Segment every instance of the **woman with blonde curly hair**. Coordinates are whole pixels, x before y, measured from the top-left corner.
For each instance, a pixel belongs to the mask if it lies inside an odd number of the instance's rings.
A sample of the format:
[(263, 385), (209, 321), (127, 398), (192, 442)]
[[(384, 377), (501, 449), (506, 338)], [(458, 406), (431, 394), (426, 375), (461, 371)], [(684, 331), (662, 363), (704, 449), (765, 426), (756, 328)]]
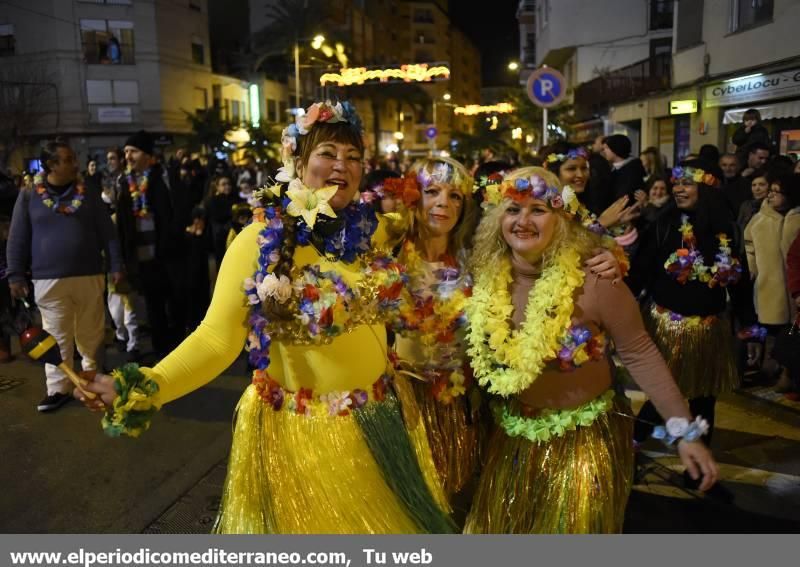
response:
[(645, 331), (635, 299), (626, 286), (594, 277), (581, 265), (597, 244), (597, 237), (573, 219), (579, 203), (572, 188), (562, 188), (557, 177), (543, 168), (529, 167), (514, 171), (501, 183), (486, 188), (491, 209), (484, 215), (477, 233), (471, 264), (475, 278), (472, 297), (468, 305), (468, 351), (478, 383), (497, 397), (492, 403), (497, 429), (488, 445), (488, 453), (465, 529), (469, 533), (620, 533), (633, 472), (632, 429), (625, 398), (611, 390), (612, 374), (605, 348), (606, 336), (614, 341), (621, 359), (667, 421), (664, 441), (677, 443), (678, 453), (693, 477), (703, 476), (703, 490), (714, 484), (718, 471), (709, 451), (699, 439), (704, 429), (703, 419), (693, 419), (660, 354)]

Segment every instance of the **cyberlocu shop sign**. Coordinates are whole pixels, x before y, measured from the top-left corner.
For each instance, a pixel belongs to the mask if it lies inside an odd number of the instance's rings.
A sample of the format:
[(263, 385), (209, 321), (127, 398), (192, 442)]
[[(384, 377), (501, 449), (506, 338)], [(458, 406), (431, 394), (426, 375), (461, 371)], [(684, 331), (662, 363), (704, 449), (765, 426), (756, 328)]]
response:
[(800, 94), (800, 68), (776, 73), (750, 75), (737, 79), (733, 79), (705, 87), (704, 106), (711, 107), (750, 102), (756, 102)]

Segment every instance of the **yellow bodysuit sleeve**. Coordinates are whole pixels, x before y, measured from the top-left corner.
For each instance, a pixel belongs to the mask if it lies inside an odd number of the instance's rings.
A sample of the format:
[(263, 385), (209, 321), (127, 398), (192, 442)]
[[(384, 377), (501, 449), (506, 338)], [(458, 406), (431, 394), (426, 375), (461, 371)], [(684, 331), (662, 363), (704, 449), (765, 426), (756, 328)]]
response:
[(242, 351), (249, 329), (247, 325), (249, 310), (243, 287), (244, 280), (256, 272), (259, 253), (257, 238), (265, 226), (261, 223), (253, 223), (240, 233), (226, 252), (220, 269), (211, 303), (204, 319), (197, 329), (171, 353), (151, 369), (143, 367), (144, 374), (156, 381), (159, 386), (158, 400), (163, 404), (180, 397), (210, 382), (231, 365)]

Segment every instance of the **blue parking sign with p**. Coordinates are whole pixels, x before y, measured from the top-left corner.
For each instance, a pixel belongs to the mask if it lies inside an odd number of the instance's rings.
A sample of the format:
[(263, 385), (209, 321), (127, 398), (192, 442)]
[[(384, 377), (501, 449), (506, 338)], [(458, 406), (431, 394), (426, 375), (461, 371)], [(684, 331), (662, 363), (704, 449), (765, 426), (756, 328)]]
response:
[(532, 102), (538, 106), (545, 107), (554, 106), (563, 100), (565, 94), (566, 82), (562, 74), (556, 70), (551, 68), (543, 67), (533, 72), (528, 79), (527, 89), (528, 95)]
[(546, 103), (552, 103), (557, 99), (561, 92), (562, 86), (556, 77), (550, 73), (543, 73), (534, 83), (534, 93), (536, 98)]

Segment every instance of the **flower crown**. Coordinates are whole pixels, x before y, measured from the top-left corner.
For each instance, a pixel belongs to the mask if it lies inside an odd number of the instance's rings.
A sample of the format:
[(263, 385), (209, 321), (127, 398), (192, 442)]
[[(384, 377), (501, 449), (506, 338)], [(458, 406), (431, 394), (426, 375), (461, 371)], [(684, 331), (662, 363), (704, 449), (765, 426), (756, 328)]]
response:
[(579, 158), (588, 159), (588, 155), (587, 151), (583, 148), (577, 148), (575, 149), (571, 149), (565, 154), (560, 154), (552, 153), (548, 155), (545, 159), (546, 163), (550, 163), (563, 162), (570, 159), (575, 159)]
[(429, 172), (427, 167), (421, 167), (416, 176), (421, 191), (433, 184), (440, 183), (447, 183), (462, 190), (465, 194), (474, 192), (474, 188), (472, 179), (464, 175), (450, 164), (445, 162), (436, 162)]
[(313, 103), (305, 113), (296, 115), (295, 122), (283, 129), (281, 136), (281, 155), (284, 167), (279, 168), (276, 180), (282, 182), (288, 182), (296, 177), (295, 160), (294, 152), (297, 148), (297, 140), (299, 136), (307, 135), (316, 123), (333, 123), (346, 122), (352, 125), (360, 134), (363, 130), (361, 120), (352, 104), (348, 101), (333, 103), (329, 101)]
[(718, 187), (720, 183), (718, 179), (712, 174), (708, 173), (701, 169), (697, 168), (678, 166), (672, 169), (671, 183), (676, 184), (682, 180), (690, 180), (694, 183), (701, 183), (713, 187)]
[(511, 172), (510, 171), (500, 170), (502, 171), (495, 172), (487, 176), (482, 176), (476, 181), (474, 185), (473, 192), (480, 191), (478, 190), (485, 189), (489, 185), (498, 184), (502, 182), (504, 176)]
[(573, 217), (581, 207), (574, 189), (567, 185), (562, 188), (555, 186), (548, 186), (544, 178), (534, 173), (528, 178), (520, 178), (513, 180), (505, 180), (498, 184), (487, 185), (486, 189), (484, 205), (493, 206), (500, 204), (504, 198), (508, 198), (520, 202), (529, 197), (546, 201), (552, 209), (561, 210)]

